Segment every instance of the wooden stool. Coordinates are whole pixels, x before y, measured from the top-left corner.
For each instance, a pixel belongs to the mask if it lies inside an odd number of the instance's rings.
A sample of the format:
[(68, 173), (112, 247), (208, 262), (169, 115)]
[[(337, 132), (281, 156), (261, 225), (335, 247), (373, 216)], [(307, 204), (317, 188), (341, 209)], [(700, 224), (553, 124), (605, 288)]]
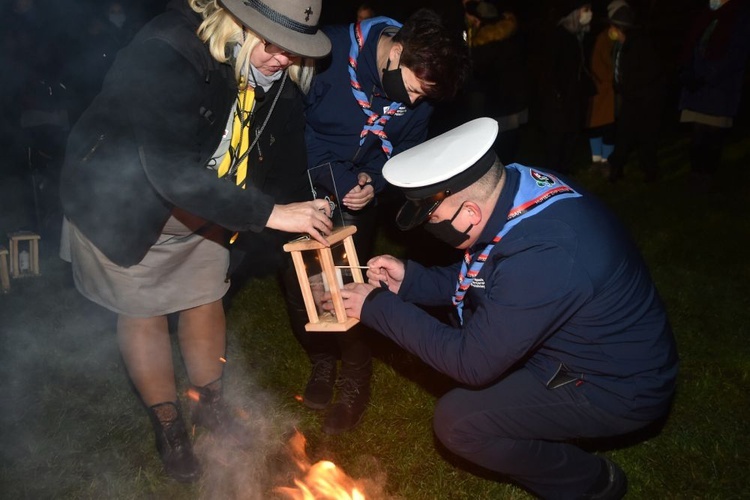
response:
[[(39, 235), (30, 231), (21, 231), (9, 234), (10, 258), (10, 268), (12, 277), (17, 278), (29, 276), (37, 276), (40, 274), (39, 263), (39, 247), (38, 243), (40, 239)], [(28, 241), (28, 248), (29, 260), (27, 269), (22, 269), (20, 260), (19, 243)]]
[(9, 252), (4, 246), (0, 246), (0, 290), (4, 293), (8, 293), (10, 290), (10, 284), (8, 262), (8, 256)]

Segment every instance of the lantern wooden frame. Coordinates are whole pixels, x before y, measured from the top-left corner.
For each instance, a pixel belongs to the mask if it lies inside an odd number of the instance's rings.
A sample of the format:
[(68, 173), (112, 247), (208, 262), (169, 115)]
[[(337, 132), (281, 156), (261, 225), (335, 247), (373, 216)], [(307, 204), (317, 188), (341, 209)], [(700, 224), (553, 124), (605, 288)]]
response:
[(4, 246), (0, 246), (0, 290), (3, 293), (8, 293), (10, 289), (9, 269), (8, 258), (9, 252)]
[[(359, 263), (352, 236), (356, 231), (356, 226), (344, 226), (334, 230), (331, 235), (326, 237), (332, 247), (327, 247), (319, 242), (308, 237), (290, 242), (284, 245), (284, 251), (291, 253), (292, 258), (304, 301), (309, 321), (305, 326), (306, 331), (325, 332), (345, 332), (358, 323), (359, 319), (347, 317), (341, 294), (340, 267), (350, 270), (353, 281), (359, 283), (364, 283), (364, 278)], [(333, 307), (333, 313), (319, 313), (303, 255), (303, 252), (316, 252), (316, 257), (320, 264), (322, 279), (331, 295), (331, 300)], [(346, 258), (346, 262), (335, 263), (332, 249), (339, 243), (343, 244)]]
[[(39, 257), (39, 244), (40, 236), (30, 231), (19, 231), (14, 233), (9, 233), (10, 269), (12, 278), (19, 278), (31, 276), (40, 276)], [(28, 243), (29, 261), (29, 265), (28, 269), (22, 269), (20, 255), (24, 242)]]

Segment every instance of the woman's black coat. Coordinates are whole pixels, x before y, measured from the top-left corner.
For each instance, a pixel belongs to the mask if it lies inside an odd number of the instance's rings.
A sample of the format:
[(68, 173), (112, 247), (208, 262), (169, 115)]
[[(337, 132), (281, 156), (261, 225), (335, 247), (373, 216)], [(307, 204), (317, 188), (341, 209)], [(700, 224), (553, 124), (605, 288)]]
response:
[[(247, 189), (241, 189), (206, 166), (224, 133), (237, 92), (232, 66), (214, 61), (205, 45), (195, 34), (201, 18), (180, 0), (171, 3), (167, 11), (147, 24), (129, 45), (121, 51), (107, 75), (101, 91), (71, 131), (61, 183), (61, 197), (66, 216), (113, 262), (124, 267), (138, 263), (157, 239), (173, 208), (177, 207), (233, 231), (262, 232), (275, 204), (304, 198), (307, 183), (304, 141), (304, 120), (299, 89), (289, 80), (259, 143), (263, 156), (261, 162), (256, 147), (252, 156)], [(253, 131), (264, 120), (273, 99), (273, 87), (259, 106)]]

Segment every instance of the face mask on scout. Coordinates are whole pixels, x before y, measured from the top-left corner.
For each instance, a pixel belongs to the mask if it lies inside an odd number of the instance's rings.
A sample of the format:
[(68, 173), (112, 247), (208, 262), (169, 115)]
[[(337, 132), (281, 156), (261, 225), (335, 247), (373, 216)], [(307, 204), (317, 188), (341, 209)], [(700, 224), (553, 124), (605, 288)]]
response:
[(452, 247), (458, 248), (462, 244), (469, 239), (468, 233), (473, 227), (472, 223), (466, 230), (462, 232), (453, 227), (452, 223), (457, 217), (463, 207), (463, 202), (451, 219), (442, 221), (435, 223), (428, 223), (424, 225), (425, 230), (436, 238), (444, 242)]
[(283, 76), (284, 70), (279, 70), (271, 75), (266, 75), (256, 68), (250, 63), (250, 67), (252, 74), (252, 81), (257, 93), (257, 87), (261, 87), (266, 92), (270, 89), (273, 84)]
[(412, 104), (402, 78), (400, 66), (393, 70), (389, 70), (390, 60), (388, 60), (386, 67), (383, 71), (382, 80), (383, 89), (390, 100), (407, 105)]
[[(240, 71), (242, 78), (246, 79), (249, 77), (253, 87), (255, 87), (257, 93), (259, 88), (263, 88), (263, 92), (267, 92), (275, 82), (283, 76), (284, 70), (279, 70), (271, 75), (265, 75), (248, 61), (245, 61)], [(238, 42), (227, 48), (227, 54), (228, 60), (234, 67), (237, 63), (237, 58), (242, 47)], [(248, 73), (248, 65), (250, 68), (250, 73)]]

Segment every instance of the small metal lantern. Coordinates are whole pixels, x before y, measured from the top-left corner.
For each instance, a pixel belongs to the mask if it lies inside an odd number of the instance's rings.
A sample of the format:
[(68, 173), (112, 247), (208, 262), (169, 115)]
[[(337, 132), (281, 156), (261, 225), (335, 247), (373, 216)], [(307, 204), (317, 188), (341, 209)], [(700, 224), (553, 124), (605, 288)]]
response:
[[(307, 331), (324, 332), (345, 332), (358, 323), (359, 319), (347, 317), (340, 291), (345, 284), (353, 282), (362, 283), (364, 282), (352, 236), (356, 231), (356, 226), (345, 226), (336, 229), (326, 238), (332, 246), (327, 247), (308, 237), (292, 241), (284, 245), (284, 250), (291, 253), (309, 320), (305, 327)], [(330, 292), (334, 312), (322, 310), (322, 297), (325, 292)]]

